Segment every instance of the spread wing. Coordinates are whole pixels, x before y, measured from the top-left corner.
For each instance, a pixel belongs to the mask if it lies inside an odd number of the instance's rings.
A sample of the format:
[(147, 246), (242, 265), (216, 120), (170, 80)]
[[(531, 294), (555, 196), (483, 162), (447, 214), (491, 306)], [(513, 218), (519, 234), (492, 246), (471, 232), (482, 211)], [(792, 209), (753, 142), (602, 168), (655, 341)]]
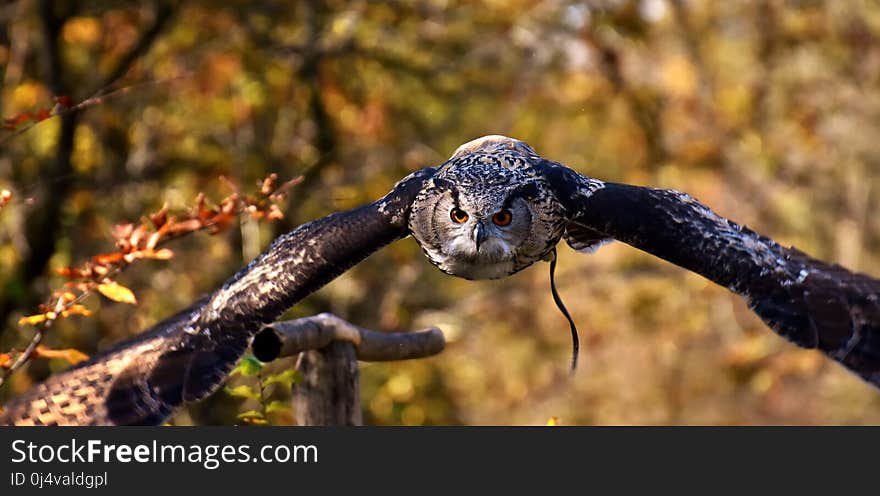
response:
[(583, 176), (560, 164), (545, 161), (539, 168), (564, 206), (571, 222), (565, 236), (573, 247), (594, 245), (597, 239), (608, 238), (616, 239), (702, 275), (744, 297), (750, 307), (770, 328), (801, 347), (818, 349), (876, 386), (880, 386), (880, 280), (820, 261), (794, 248), (784, 247), (765, 237), (720, 216), (690, 196), (681, 192), (602, 182)]
[(614, 240), (606, 234), (595, 230), (586, 225), (574, 222), (570, 222), (566, 228), (563, 236), (567, 244), (573, 249), (582, 253), (594, 253), (599, 247)]
[(219, 387), (263, 324), (273, 321), (288, 308), (388, 243), (406, 236), (409, 207), (425, 181), (436, 169), (426, 168), (407, 177), (382, 199), (352, 210), (336, 213), (301, 226), (275, 240), (265, 252), (236, 274), (218, 290), (190, 307), (138, 336), (76, 367), (55, 375), (6, 405), (0, 417), (0, 424), (41, 425), (153, 425), (162, 423), (178, 405), (205, 397)]

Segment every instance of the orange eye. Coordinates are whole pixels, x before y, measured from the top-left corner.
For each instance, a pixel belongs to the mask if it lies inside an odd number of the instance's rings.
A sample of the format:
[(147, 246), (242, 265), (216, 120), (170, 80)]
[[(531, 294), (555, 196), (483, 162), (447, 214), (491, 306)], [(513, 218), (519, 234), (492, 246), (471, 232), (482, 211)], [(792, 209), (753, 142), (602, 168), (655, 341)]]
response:
[(493, 215), (492, 219), (493, 223), (499, 226), (506, 226), (510, 224), (512, 220), (512, 215), (509, 210), (505, 209), (500, 211)]
[(455, 222), (461, 224), (467, 221), (469, 217), (467, 213), (462, 210), (458, 208), (453, 208), (450, 213), (451, 219)]

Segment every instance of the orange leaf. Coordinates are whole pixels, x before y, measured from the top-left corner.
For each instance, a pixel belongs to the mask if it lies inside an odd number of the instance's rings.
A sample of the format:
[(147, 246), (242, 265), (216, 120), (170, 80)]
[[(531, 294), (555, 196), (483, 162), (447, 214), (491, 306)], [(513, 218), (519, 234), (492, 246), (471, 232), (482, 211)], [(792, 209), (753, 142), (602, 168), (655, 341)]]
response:
[(260, 189), (260, 193), (265, 196), (270, 194), (274, 189), (274, 185), (278, 177), (276, 173), (270, 173), (262, 182)]
[(74, 293), (70, 292), (59, 292), (61, 293), (56, 293), (58, 297), (62, 299), (65, 303), (69, 303), (75, 300), (76, 299), (76, 295)]
[(4, 368), (8, 368), (11, 365), (12, 361), (12, 356), (8, 353), (2, 353), (4, 354), (0, 354), (0, 367)]
[(63, 277), (68, 278), (81, 278), (88, 277), (88, 273), (83, 270), (70, 267), (61, 267), (56, 269), (56, 272)]
[(227, 213), (218, 213), (212, 217), (209, 221), (209, 233), (213, 235), (213, 234), (217, 234), (226, 230), (236, 218), (235, 216)]
[(168, 205), (169, 204), (165, 203), (162, 208), (158, 211), (149, 215), (149, 219), (153, 224), (156, 229), (160, 229), (167, 222), (168, 218), (167, 214), (168, 210)]
[(270, 205), (268, 212), (267, 219), (271, 221), (279, 220), (284, 218), (284, 216), (280, 209), (276, 206), (278, 205)]
[(92, 259), (96, 264), (101, 265), (107, 265), (115, 263), (122, 261), (124, 255), (121, 253), (108, 253), (106, 254), (101, 254), (93, 256)]
[(130, 289), (115, 282), (111, 282), (97, 285), (97, 290), (103, 295), (109, 299), (118, 302), (132, 304), (137, 304), (137, 302), (134, 294)]
[(78, 304), (75, 304), (66, 309), (61, 312), (62, 317), (66, 317), (74, 315), (90, 316), (92, 312), (82, 305)]
[(73, 348), (56, 350), (50, 349), (41, 345), (36, 347), (33, 356), (38, 358), (55, 359), (63, 359), (71, 364), (75, 364), (87, 360), (89, 356)]

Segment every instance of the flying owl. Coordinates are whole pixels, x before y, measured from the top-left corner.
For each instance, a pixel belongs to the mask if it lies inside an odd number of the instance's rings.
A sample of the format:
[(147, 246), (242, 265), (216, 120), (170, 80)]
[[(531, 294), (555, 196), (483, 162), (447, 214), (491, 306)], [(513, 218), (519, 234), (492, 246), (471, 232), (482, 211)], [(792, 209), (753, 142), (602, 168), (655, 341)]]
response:
[(772, 329), (801, 347), (816, 348), (876, 386), (880, 386), (880, 280), (811, 258), (797, 249), (785, 247), (719, 215), (685, 193), (599, 181), (541, 157), (525, 142), (502, 136), (487, 136), (463, 145), (442, 165), (419, 170), (398, 183), (384, 199), (308, 223), (280, 237), (263, 253), (212, 294), (133, 339), (50, 379), (6, 405), (0, 424), (160, 424), (178, 405), (205, 397), (220, 385), (262, 325), (274, 321), (282, 312), (389, 242), (412, 235), (433, 264), (448, 274), (469, 279), (500, 279), (542, 260), (554, 260), (556, 245), (563, 239), (575, 250), (589, 252), (607, 241), (618, 240), (697, 273), (745, 298), (750, 308)]

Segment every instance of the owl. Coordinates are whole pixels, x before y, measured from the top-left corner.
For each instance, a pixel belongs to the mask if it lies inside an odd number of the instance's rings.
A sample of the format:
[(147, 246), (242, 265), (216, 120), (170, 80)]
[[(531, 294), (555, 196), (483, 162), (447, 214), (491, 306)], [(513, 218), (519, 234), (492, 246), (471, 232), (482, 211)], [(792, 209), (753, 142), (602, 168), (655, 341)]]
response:
[(541, 260), (551, 259), (551, 274), (557, 245), (563, 239), (575, 250), (588, 252), (611, 240), (618, 240), (698, 274), (740, 296), (769, 327), (798, 346), (817, 349), (876, 386), (880, 386), (880, 280), (820, 261), (794, 248), (783, 246), (719, 215), (689, 195), (678, 191), (606, 182), (583, 175), (565, 165), (545, 159), (523, 141), (498, 135), (480, 138), (459, 147), (445, 163), (414, 172), (395, 185), (387, 196), (366, 205), (309, 222), (276, 239), (269, 248), (213, 293), (134, 338), (44, 382), (6, 405), (0, 424), (160, 424), (179, 405), (205, 397), (220, 386), (262, 325), (276, 319), (288, 308), (386, 244), (412, 235), (432, 264), (451, 275), (468, 279), (498, 279), (517, 272)]
[(540, 159), (535, 151), (526, 143), (501, 136), (487, 136), (461, 146), (446, 163), (441, 166), (414, 200), (409, 217), (409, 229), (431, 263), (447, 274), (470, 279), (498, 279), (520, 271), (537, 261), (548, 258), (563, 234), (567, 221), (563, 206), (533, 166)]

